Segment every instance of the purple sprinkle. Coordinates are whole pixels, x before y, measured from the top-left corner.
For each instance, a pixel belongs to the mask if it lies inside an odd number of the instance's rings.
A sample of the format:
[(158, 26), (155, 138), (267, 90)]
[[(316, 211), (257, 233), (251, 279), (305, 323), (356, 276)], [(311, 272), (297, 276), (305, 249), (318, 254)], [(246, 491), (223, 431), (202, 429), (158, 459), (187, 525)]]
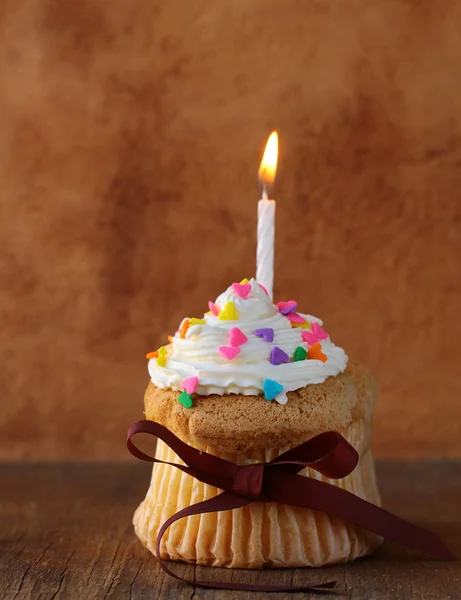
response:
[(274, 329), (272, 328), (261, 328), (263, 329), (258, 329), (253, 332), (256, 336), (261, 338), (270, 343), (273, 341), (274, 337)]
[(289, 355), (285, 352), (279, 347), (278, 346), (274, 346), (271, 351), (270, 360), (271, 364), (276, 365), (280, 365), (281, 363), (285, 363), (289, 362)]

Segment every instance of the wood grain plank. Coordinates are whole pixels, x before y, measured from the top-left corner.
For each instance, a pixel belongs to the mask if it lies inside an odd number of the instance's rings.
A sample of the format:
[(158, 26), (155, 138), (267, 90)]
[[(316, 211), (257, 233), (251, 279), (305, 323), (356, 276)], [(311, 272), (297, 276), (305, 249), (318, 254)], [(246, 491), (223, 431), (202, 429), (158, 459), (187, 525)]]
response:
[[(264, 600), (268, 594), (204, 589), (181, 583), (164, 575), (149, 552), (140, 544), (133, 532), (131, 523), (132, 515), (148, 487), (150, 466), (136, 463), (111, 463), (107, 464), (0, 464), (0, 589), (5, 600), (74, 600), (81, 597), (90, 600), (151, 600), (157, 598), (168, 600)], [(398, 600), (461, 597), (461, 566), (459, 562), (434, 561), (387, 542), (375, 556), (350, 563), (317, 569), (238, 570), (216, 569), (177, 563), (171, 565), (175, 572), (189, 578), (213, 581), (232, 581), (303, 584), (334, 579), (338, 582), (338, 597), (392, 598)], [(461, 556), (461, 462), (408, 463), (378, 463), (378, 472), (385, 505), (391, 510), (439, 533), (454, 552)], [(279, 594), (273, 598), (288, 600), (292, 594)], [(310, 594), (298, 594), (296, 598), (310, 599)]]

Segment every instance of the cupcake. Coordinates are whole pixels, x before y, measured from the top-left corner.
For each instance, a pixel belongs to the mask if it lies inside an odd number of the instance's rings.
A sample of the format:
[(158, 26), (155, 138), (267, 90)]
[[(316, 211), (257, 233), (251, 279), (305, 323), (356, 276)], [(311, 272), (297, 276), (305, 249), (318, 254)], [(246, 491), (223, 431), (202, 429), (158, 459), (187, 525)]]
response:
[[(273, 303), (262, 286), (253, 279), (233, 284), (209, 306), (210, 311), (201, 318), (185, 318), (168, 345), (149, 355), (148, 369), (151, 379), (145, 394), (145, 418), (160, 423), (189, 445), (241, 465), (270, 461), (287, 450), (326, 431), (338, 431), (359, 452), (359, 463), (353, 472), (342, 479), (329, 479), (308, 467), (299, 473), (342, 488), (376, 505), (380, 503), (370, 448), (371, 420), (377, 392), (374, 380), (364, 367), (348, 359), (344, 351), (333, 343), (318, 318), (298, 312), (295, 301)], [(333, 516), (303, 508), (270, 502), (256, 502), (234, 510), (190, 516), (174, 523), (162, 537), (161, 558), (219, 567), (244, 568), (319, 566), (351, 560), (371, 553), (381, 544), (380, 537)], [(163, 523), (177, 511), (218, 494), (221, 490), (201, 482), (171, 466), (155, 464), (147, 496), (134, 514), (135, 531), (142, 543), (154, 554), (157, 534)], [(155, 458), (168, 462), (182, 463), (173, 451), (159, 439)]]

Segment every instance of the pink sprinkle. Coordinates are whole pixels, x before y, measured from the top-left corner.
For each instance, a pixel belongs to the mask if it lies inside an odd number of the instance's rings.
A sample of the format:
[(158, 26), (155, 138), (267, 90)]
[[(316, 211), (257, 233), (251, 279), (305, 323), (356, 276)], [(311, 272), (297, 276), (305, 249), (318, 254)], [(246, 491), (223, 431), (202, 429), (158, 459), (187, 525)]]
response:
[(183, 390), (185, 390), (188, 394), (192, 394), (196, 391), (198, 384), (198, 378), (196, 375), (195, 377), (191, 377), (183, 380), (183, 385), (182, 383)]
[(322, 327), (317, 323), (312, 323), (312, 330), (310, 331), (306, 330), (302, 331), (302, 339), (310, 345), (312, 345), (317, 342), (321, 340), (327, 339), (329, 337)]
[(244, 284), (237, 283), (233, 283), (231, 287), (236, 294), (243, 299), (247, 299), (248, 296), (251, 291), (251, 287), (252, 287), (250, 283)]
[(296, 302), (291, 300), (292, 301), (286, 301), (278, 302), (277, 305), (278, 309), (280, 313), (286, 315), (290, 313), (295, 311), (297, 307), (297, 303)]
[(285, 315), (288, 320), (293, 323), (300, 324), (301, 324), (305, 323), (305, 319), (302, 316), (295, 312), (292, 312)]
[(218, 307), (211, 301), (209, 301), (208, 304), (210, 310), (214, 316), (218, 316), (219, 312), (220, 312)]
[(231, 329), (229, 336), (229, 344), (232, 346), (240, 346), (248, 342), (248, 339), (246, 335), (238, 328), (235, 327)]
[(240, 352), (240, 348), (236, 346), (223, 346), (218, 348), (218, 352), (225, 358), (228, 360), (231, 360), (237, 356)]

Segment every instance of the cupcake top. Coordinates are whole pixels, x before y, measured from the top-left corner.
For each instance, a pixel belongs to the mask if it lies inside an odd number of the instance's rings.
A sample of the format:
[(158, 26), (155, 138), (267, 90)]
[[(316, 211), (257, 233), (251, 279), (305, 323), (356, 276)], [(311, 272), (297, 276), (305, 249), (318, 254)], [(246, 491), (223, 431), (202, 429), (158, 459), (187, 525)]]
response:
[(192, 396), (194, 392), (204, 396), (215, 394), (263, 395), (268, 400), (275, 400), (281, 404), (287, 403), (287, 393), (312, 384), (318, 384), (344, 371), (347, 364), (347, 357), (343, 349), (334, 345), (323, 328), (321, 319), (298, 312), (296, 301), (280, 302), (274, 305), (264, 289), (254, 278), (233, 284), (213, 302), (209, 302), (210, 311), (201, 318), (185, 318), (168, 345), (148, 354), (148, 367), (152, 382), (157, 388), (183, 391), (178, 400), (186, 407), (193, 407)]

